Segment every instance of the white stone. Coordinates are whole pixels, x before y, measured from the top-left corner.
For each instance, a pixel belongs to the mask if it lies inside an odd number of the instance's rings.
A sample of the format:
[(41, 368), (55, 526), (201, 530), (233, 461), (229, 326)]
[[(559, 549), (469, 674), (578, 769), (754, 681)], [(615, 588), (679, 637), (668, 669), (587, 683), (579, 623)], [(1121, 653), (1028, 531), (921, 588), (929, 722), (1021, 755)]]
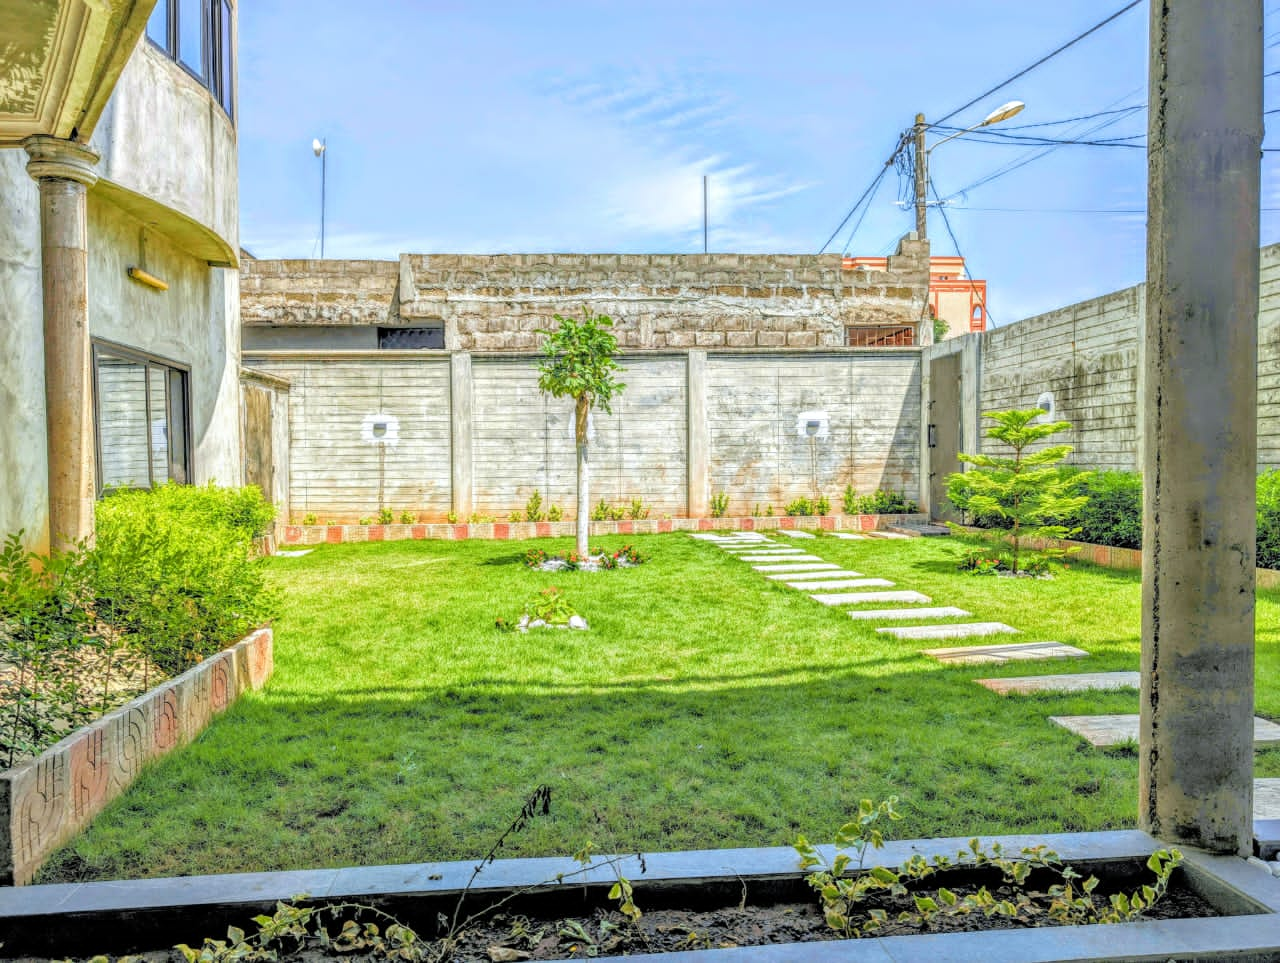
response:
[(736, 557), (749, 562), (763, 562), (778, 561), (782, 560), (798, 562), (823, 562), (825, 560), (816, 556), (804, 554), (793, 554), (781, 557), (775, 555), (742, 555)]
[(780, 564), (757, 564), (752, 566), (753, 570), (765, 573), (811, 571), (817, 573), (824, 571), (834, 571), (840, 568), (837, 564), (831, 563), (799, 562), (787, 562)]
[(1012, 661), (1023, 661), (1066, 658), (1080, 658), (1088, 656), (1087, 652), (1076, 647), (1056, 642), (1036, 642), (1030, 643), (958, 647), (920, 650), (922, 654), (948, 664), (978, 664), (989, 663), (1000, 664)]
[(863, 578), (863, 573), (851, 570), (843, 570), (831, 565), (831, 570), (821, 571), (810, 571), (802, 572), (792, 571), (765, 575), (768, 579), (776, 581), (797, 582), (804, 582), (816, 580), (849, 579)]
[(279, 550), (274, 553), (276, 557), (294, 558), (299, 557), (303, 557), (310, 554), (313, 550), (311, 549), (306, 549), (302, 550)]
[(587, 630), (589, 626), (586, 620), (581, 615), (575, 614), (569, 618), (568, 625), (569, 629), (583, 630)]
[(967, 637), (1017, 633), (1019, 630), (1000, 622), (980, 622), (927, 626), (900, 626), (877, 628), (878, 633), (892, 635), (901, 639), (934, 639)]
[(831, 532), (830, 535), (835, 538), (847, 540), (867, 540), (867, 536), (862, 534), (841, 532)]
[(886, 587), (891, 587), (895, 584), (888, 580), (876, 578), (852, 578), (848, 579), (837, 579), (826, 581), (789, 581), (784, 584), (801, 591), (810, 591), (836, 589)]
[(817, 537), (813, 534), (808, 532), (795, 530), (786, 530), (780, 529), (777, 533), (791, 538), (802, 539), (811, 539)]
[(1273, 874), (1271, 868), (1266, 861), (1264, 861), (1255, 856), (1250, 856), (1245, 859), (1247, 863), (1269, 874)]
[(858, 610), (847, 613), (853, 620), (903, 620), (937, 618), (962, 617), (970, 615), (968, 611), (955, 607), (944, 607), (896, 609)]
[(816, 601), (828, 606), (868, 603), (916, 603), (927, 604), (931, 602), (931, 598), (917, 591), (899, 591), (821, 594), (814, 594), (809, 596)]
[(548, 624), (544, 619), (534, 619), (528, 622), (528, 628), (545, 628)]

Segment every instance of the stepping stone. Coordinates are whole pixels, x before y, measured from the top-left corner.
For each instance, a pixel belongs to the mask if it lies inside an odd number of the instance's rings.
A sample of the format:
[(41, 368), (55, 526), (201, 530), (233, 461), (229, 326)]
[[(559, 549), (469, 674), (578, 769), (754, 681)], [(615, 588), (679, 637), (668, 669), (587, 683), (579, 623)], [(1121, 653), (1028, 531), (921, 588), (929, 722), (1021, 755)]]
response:
[(795, 553), (800, 553), (805, 550), (795, 547), (789, 547), (779, 546), (775, 543), (762, 543), (757, 545), (727, 546), (722, 546), (723, 550), (732, 554), (739, 554), (755, 552), (769, 552), (778, 554)]
[(919, 603), (926, 604), (932, 601), (931, 598), (915, 591), (900, 591), (821, 594), (814, 594), (809, 597), (822, 604), (831, 606), (866, 603)]
[(904, 534), (910, 537), (931, 537), (948, 536), (952, 533), (947, 526), (928, 523), (907, 524), (887, 526), (886, 530), (890, 532)]
[(303, 550), (279, 550), (274, 553), (276, 557), (294, 558), (299, 557), (303, 557), (309, 554), (314, 550), (311, 549), (307, 549)]
[(1280, 778), (1256, 778), (1254, 783), (1253, 816), (1255, 820), (1262, 819), (1275, 819), (1280, 820)]
[(962, 617), (970, 615), (968, 611), (955, 607), (944, 607), (901, 609), (858, 610), (847, 613), (854, 620), (903, 620), (937, 618)]
[(877, 628), (878, 633), (892, 635), (901, 639), (934, 639), (988, 636), (998, 634), (1012, 634), (1021, 631), (1003, 623), (995, 622), (976, 622), (944, 625)]
[(774, 572), (818, 571), (825, 570), (839, 570), (839, 565), (832, 563), (824, 563), (796, 562), (798, 563), (752, 565), (754, 570), (765, 573)]
[(903, 540), (913, 537), (893, 532), (882, 530), (875, 531), (869, 531), (865, 533), (867, 537), (874, 539)]
[[(1136, 714), (1077, 716), (1050, 716), (1051, 721), (1082, 737), (1095, 747), (1104, 747), (1130, 742), (1137, 743), (1139, 736), (1140, 715)], [(1254, 717), (1254, 747), (1280, 744), (1280, 725), (1259, 717)]]
[(1070, 692), (1140, 688), (1140, 672), (1113, 672), (1085, 673), (1023, 677), (977, 679), (977, 683), (1001, 695), (1023, 695), (1044, 692)]
[(751, 555), (741, 555), (737, 557), (750, 562), (763, 562), (778, 561), (784, 558), (789, 561), (802, 562), (824, 562), (825, 560), (816, 556), (802, 554), (791, 554), (786, 556), (753, 554)]
[(813, 534), (808, 532), (796, 530), (787, 530), (779, 529), (778, 534), (797, 539), (811, 539), (817, 537)]
[(810, 591), (830, 589), (866, 588), (879, 587), (892, 587), (894, 583), (885, 579), (873, 578), (852, 578), (850, 579), (838, 579), (827, 581), (788, 581), (784, 583), (789, 587), (803, 591)]
[(1087, 657), (1089, 653), (1076, 647), (1056, 642), (1036, 642), (997, 645), (958, 647), (921, 650), (921, 654), (929, 656), (947, 664), (993, 663), (998, 664), (1013, 661)]
[(829, 580), (860, 579), (864, 577), (861, 573), (850, 570), (841, 570), (832, 565), (833, 570), (825, 571), (798, 572), (792, 571), (766, 575), (768, 579), (776, 581), (795, 582), (807, 582), (811, 580)]
[(833, 537), (845, 540), (867, 540), (867, 536), (861, 534), (841, 532), (830, 532), (829, 534)]

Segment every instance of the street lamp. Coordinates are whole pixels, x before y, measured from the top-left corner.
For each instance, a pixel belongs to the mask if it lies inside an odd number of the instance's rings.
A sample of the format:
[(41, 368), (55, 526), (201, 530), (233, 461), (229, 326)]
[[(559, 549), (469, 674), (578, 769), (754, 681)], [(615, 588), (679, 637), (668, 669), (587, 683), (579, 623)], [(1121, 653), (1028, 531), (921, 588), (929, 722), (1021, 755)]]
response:
[(924, 114), (917, 114), (914, 128), (915, 144), (915, 194), (916, 228), (918, 236), (921, 240), (927, 239), (927, 170), (928, 154), (942, 144), (978, 129), (1002, 122), (1021, 112), (1026, 107), (1023, 102), (1014, 100), (1002, 105), (990, 113), (979, 123), (969, 128), (954, 133), (944, 138), (928, 149), (925, 145), (925, 134), (927, 127)]
[(327, 146), (326, 141), (318, 138), (313, 140), (312, 146), (314, 155), (320, 158), (322, 163), (321, 227), (320, 248), (320, 257), (324, 260), (325, 242), (325, 215), (327, 160)]

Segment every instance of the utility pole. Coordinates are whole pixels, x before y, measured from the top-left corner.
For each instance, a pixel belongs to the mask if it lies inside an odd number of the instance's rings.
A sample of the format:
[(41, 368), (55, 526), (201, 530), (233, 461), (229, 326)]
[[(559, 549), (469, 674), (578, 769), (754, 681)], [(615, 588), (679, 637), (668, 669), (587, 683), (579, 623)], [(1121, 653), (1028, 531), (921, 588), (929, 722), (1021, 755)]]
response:
[(920, 240), (927, 240), (927, 153), (925, 144), (926, 126), (924, 113), (918, 113), (915, 119), (914, 136), (915, 146), (914, 153), (916, 232)]
[(708, 175), (703, 175), (703, 211), (704, 215), (703, 219), (704, 235), (704, 254), (708, 254), (708, 223), (709, 219), (708, 206)]
[(1145, 399), (1141, 709), (1139, 739), (1139, 827), (1166, 841), (1240, 856), (1252, 852), (1254, 733), (1256, 403), (1260, 170), (1263, 94), (1263, 13), (1261, 0), (1233, 3), (1151, 3), (1147, 280), (1145, 332)]

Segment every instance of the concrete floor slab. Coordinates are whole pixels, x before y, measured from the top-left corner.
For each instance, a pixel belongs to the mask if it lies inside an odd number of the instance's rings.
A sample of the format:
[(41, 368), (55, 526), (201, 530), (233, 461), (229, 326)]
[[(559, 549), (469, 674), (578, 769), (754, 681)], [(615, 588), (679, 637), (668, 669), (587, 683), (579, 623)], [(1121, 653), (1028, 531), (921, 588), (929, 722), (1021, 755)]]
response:
[(844, 570), (834, 566), (830, 570), (822, 571), (799, 572), (795, 571), (767, 575), (768, 580), (796, 582), (840, 579), (858, 579), (864, 577), (862, 573), (851, 570)]
[[(1051, 721), (1082, 737), (1092, 745), (1099, 747), (1111, 746), (1128, 742), (1137, 743), (1139, 736), (1139, 714), (1122, 714), (1118, 715), (1077, 716), (1050, 716)], [(1280, 744), (1280, 725), (1256, 716), (1254, 722), (1254, 746), (1267, 746)]]
[(795, 530), (783, 530), (779, 529), (778, 534), (797, 539), (811, 539), (817, 537), (813, 534), (808, 532)]
[[(784, 556), (788, 561), (805, 562), (824, 562), (825, 560), (816, 556), (801, 553)], [(779, 556), (753, 554), (735, 556), (750, 562), (766, 562), (779, 560)]]
[(835, 532), (830, 532), (829, 534), (833, 537), (845, 540), (867, 540), (867, 536), (859, 533)]
[(968, 611), (952, 606), (943, 607), (924, 607), (900, 609), (857, 610), (846, 613), (855, 620), (882, 620), (887, 621), (938, 618), (963, 617), (970, 615)]
[(956, 638), (1016, 633), (1020, 631), (1003, 623), (997, 622), (975, 622), (943, 625), (923, 626), (893, 626), (876, 629), (878, 633), (892, 635), (898, 638), (907, 640)]
[(877, 539), (898, 540), (904, 540), (913, 537), (907, 535), (881, 530), (869, 531), (866, 533), (869, 538)]
[(786, 563), (760, 564), (751, 566), (756, 571), (764, 573), (810, 571), (815, 572), (839, 570), (839, 565), (832, 563), (794, 562)]
[(1140, 672), (1115, 672), (1086, 673), (983, 679), (974, 680), (979, 684), (1001, 695), (1021, 695), (1045, 692), (1051, 693), (1140, 688)]
[(1087, 652), (1078, 648), (1058, 642), (1034, 642), (997, 645), (956, 647), (921, 650), (922, 654), (947, 664), (977, 664), (988, 663), (999, 664), (1008, 662), (1063, 658), (1078, 658), (1088, 656)]
[(888, 580), (876, 578), (850, 578), (848, 579), (837, 579), (822, 581), (788, 581), (784, 583), (790, 587), (803, 591), (814, 591), (836, 589), (869, 588), (878, 587), (892, 587), (894, 583)]
[(916, 591), (899, 590), (884, 592), (831, 593), (814, 594), (810, 596), (814, 600), (829, 606), (869, 603), (883, 604), (888, 603), (908, 604), (912, 603), (929, 604), (933, 599)]

